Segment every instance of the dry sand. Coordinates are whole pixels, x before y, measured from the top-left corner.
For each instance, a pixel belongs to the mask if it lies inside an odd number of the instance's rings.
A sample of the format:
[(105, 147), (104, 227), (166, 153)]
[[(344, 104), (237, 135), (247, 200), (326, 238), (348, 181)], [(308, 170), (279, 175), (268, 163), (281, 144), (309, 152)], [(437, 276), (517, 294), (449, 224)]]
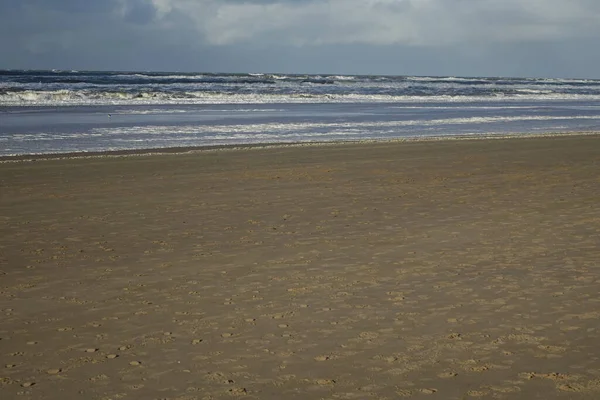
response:
[(600, 399), (600, 136), (529, 139), (363, 144), (214, 151), (198, 153), (0, 163), (0, 399), (224, 399), (237, 396), (252, 399), (394, 399), (401, 398)]

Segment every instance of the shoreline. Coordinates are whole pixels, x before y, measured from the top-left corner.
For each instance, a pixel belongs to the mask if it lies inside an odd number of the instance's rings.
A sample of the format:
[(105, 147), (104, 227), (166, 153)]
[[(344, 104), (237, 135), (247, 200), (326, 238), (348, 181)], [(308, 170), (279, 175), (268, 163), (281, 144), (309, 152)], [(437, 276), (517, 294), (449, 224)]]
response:
[(0, 156), (0, 163), (25, 162), (48, 160), (98, 158), (126, 157), (156, 155), (166, 155), (195, 153), (217, 151), (249, 150), (256, 149), (296, 147), (317, 147), (326, 146), (362, 144), (428, 142), (487, 140), (526, 139), (535, 139), (565, 137), (576, 137), (600, 135), (600, 131), (575, 131), (569, 132), (525, 133), (493, 134), (451, 135), (430, 136), (426, 137), (416, 136), (403, 138), (326, 141), (298, 142), (274, 142), (239, 144), (208, 145), (175, 147), (93, 151), (30, 154), (24, 154)]

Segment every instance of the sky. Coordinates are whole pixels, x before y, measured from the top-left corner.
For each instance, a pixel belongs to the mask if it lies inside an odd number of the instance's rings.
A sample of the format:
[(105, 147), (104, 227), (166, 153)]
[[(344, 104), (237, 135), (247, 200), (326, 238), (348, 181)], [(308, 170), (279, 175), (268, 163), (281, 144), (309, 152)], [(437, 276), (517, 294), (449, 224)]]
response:
[(159, 0), (0, 0), (0, 69), (54, 69), (213, 72), (244, 72), (469, 76), (488, 76), (600, 78), (600, 1), (594, 0)]

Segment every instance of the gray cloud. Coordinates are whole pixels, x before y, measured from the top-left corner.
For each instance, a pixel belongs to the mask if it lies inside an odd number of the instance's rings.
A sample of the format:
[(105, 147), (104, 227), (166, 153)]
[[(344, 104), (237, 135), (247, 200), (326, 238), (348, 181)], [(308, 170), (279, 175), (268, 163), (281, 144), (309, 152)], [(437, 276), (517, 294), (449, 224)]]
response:
[(242, 71), (361, 73), (461, 75), (539, 75), (600, 77), (594, 66), (600, 59), (600, 52), (594, 42), (600, 35), (600, 2), (593, 0), (408, 0), (111, 0), (96, 1), (64, 0), (8, 0), (0, 3), (0, 68), (43, 68)]
[(178, 9), (193, 20), (196, 28), (206, 42), (215, 45), (258, 42), (267, 43), (284, 43), (298, 46), (332, 44), (359, 43), (375, 45), (405, 44), (419, 46), (437, 46), (458, 43), (483, 42), (487, 43), (553, 40), (564, 37), (588, 37), (600, 33), (600, 7), (587, 0), (574, 0), (567, 2), (560, 0), (475, 0), (334, 0), (312, 1), (239, 1), (205, 0), (199, 1), (183, 0), (150, 0), (161, 15)]

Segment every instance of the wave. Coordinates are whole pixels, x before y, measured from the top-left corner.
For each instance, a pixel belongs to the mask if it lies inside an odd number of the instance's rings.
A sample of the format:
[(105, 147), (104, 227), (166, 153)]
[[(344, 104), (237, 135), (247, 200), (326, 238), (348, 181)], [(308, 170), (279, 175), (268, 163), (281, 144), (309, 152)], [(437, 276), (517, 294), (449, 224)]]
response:
[[(506, 80), (497, 78), (476, 78), (456, 77), (452, 76), (448, 77), (419, 77), (416, 76), (412, 77), (405, 77), (405, 80), (409, 82), (413, 82), (435, 84), (439, 83), (444, 84), (471, 85), (489, 85), (502, 83)], [(510, 84), (514, 84), (514, 82), (510, 81)]]
[[(47, 132), (12, 134), (5, 137), (0, 134), (0, 140), (9, 140), (18, 142), (39, 141), (48, 141), (83, 138), (93, 138), (110, 137), (114, 140), (122, 140), (127, 141), (142, 137), (144, 141), (156, 140), (175, 141), (179, 136), (183, 139), (193, 139), (200, 136), (204, 140), (260, 139), (271, 138), (288, 138), (292, 136), (303, 139), (314, 136), (335, 136), (340, 135), (351, 136), (356, 135), (365, 136), (366, 132), (370, 138), (374, 133), (385, 134), (397, 132), (409, 129), (410, 132), (434, 131), (440, 127), (457, 126), (467, 126), (477, 124), (504, 124), (514, 122), (535, 121), (539, 122), (588, 120), (593, 121), (600, 120), (600, 115), (580, 116), (517, 115), (513, 116), (502, 116), (447, 118), (387, 121), (341, 122), (294, 122), (290, 123), (274, 122), (247, 124), (198, 125), (152, 125), (108, 127), (100, 127), (84, 132)], [(486, 132), (490, 131), (491, 127), (487, 125)], [(462, 129), (457, 131), (464, 133)]]
[(353, 76), (339, 75), (324, 76), (320, 75), (292, 75), (258, 73), (240, 74), (185, 73), (111, 72), (113, 73), (58, 71), (18, 71), (0, 70), (0, 84), (4, 82), (15, 82), (25, 84), (29, 83), (34, 84), (72, 84), (107, 85), (136, 85), (169, 84), (178, 83), (185, 84), (204, 83), (208, 84), (217, 83), (243, 85), (262, 84), (274, 84), (278, 82), (301, 83), (323, 83), (350, 82), (359, 79)]
[(37, 106), (60, 105), (152, 105), (193, 104), (261, 104), (284, 103), (398, 103), (465, 102), (527, 100), (534, 101), (577, 100), (600, 101), (600, 94), (557, 93), (550, 91), (525, 90), (512, 94), (507, 94), (500, 92), (493, 92), (483, 95), (470, 95), (466, 94), (454, 95), (446, 94), (437, 96), (434, 91), (429, 95), (362, 94), (358, 93), (339, 94), (327, 93), (285, 93), (281, 94), (259, 93), (232, 93), (201, 91), (109, 91), (87, 90), (24, 90), (0, 89), (0, 106)]
[[(184, 109), (154, 108), (156, 109), (124, 109), (110, 113), (113, 115), (145, 115), (168, 114), (178, 114), (187, 113), (191, 110), (187, 109)], [(266, 112), (268, 113), (285, 111), (284, 109), (268, 108), (236, 108), (235, 113), (262, 113)], [(203, 108), (199, 110), (194, 108), (194, 112), (211, 113), (228, 113), (232, 110), (226, 109), (217, 109), (219, 108), (209, 109)]]
[[(481, 79), (468, 78), (460, 77), (455, 77), (451, 76), (447, 77), (440, 77), (420, 76), (410, 76), (405, 78), (410, 81), (424, 81), (428, 82), (430, 81), (434, 82), (443, 81), (462, 81), (483, 80)], [(482, 79), (485, 80), (485, 78)]]
[(569, 78), (571, 79), (559, 78), (527, 78), (524, 80), (543, 83), (558, 84), (566, 84), (579, 85), (583, 84), (588, 85), (600, 85), (600, 80), (594, 79), (575, 79)]
[(500, 123), (529, 121), (600, 120), (600, 116), (544, 116), (540, 115), (526, 116), (505, 116), (446, 118), (424, 120), (372, 121), (358, 122), (335, 122), (331, 123), (325, 122), (281, 123), (208, 125), (189, 125), (123, 126), (116, 128), (95, 128), (90, 134), (103, 135), (162, 135), (167, 132), (171, 135), (204, 135), (224, 135), (229, 138), (236, 137), (240, 135), (276, 132), (280, 135), (297, 134), (304, 136), (311, 134), (345, 132), (364, 132), (372, 129), (410, 127), (416, 126), (426, 127), (458, 125)]
[(537, 94), (550, 94), (555, 92), (553, 90), (533, 89), (522, 88), (520, 89), (513, 89), (518, 93)]
[(355, 76), (337, 75), (332, 75), (334, 76), (329, 76), (326, 78), (339, 81), (353, 81), (357, 79), (357, 77)]
[(171, 79), (186, 80), (194, 80), (203, 79), (210, 75), (202, 74), (183, 74), (161, 75), (157, 75), (138, 73), (134, 73), (132, 74), (124, 74), (108, 75), (109, 78), (126, 79), (139, 79), (139, 78), (151, 80), (167, 80)]

